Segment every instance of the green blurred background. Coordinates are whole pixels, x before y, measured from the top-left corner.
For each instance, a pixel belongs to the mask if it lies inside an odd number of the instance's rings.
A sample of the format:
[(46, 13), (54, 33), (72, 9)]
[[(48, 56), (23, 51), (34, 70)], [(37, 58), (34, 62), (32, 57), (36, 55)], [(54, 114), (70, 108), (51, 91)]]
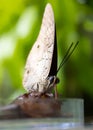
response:
[(27, 91), (25, 91), (22, 85), (22, 80), (26, 59), (29, 52), (36, 39), (40, 29), (43, 14), (45, 6), (48, 2), (52, 5), (54, 12), (57, 30), (58, 55), (58, 65), (64, 56), (69, 45), (73, 42), (75, 43), (79, 40), (79, 44), (69, 60), (65, 65), (60, 71), (58, 75), (60, 79), (60, 84), (59, 82), (58, 88), (59, 94), (63, 97), (67, 97), (84, 98), (85, 102), (85, 111), (87, 114), (90, 110), (93, 110), (93, 54), (93, 0), (39, 0), (41, 1), (35, 0), (36, 1), (30, 0), (0, 0), (0, 103), (2, 104), (11, 102), (14, 99), (21, 94)]

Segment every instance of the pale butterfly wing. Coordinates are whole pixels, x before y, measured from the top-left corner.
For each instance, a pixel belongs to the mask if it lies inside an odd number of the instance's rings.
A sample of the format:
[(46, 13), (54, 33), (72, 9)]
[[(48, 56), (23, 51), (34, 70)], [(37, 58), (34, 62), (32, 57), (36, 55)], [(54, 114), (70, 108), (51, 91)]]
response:
[[(25, 71), (23, 80), (23, 84), (24, 88), (28, 91), (31, 91), (33, 86), (35, 86), (35, 83), (36, 84), (41, 82), (46, 79), (50, 71), (53, 54), (54, 46), (54, 37), (55, 29), (54, 16), (52, 8), (50, 4), (47, 4), (43, 17), (41, 28), (37, 39), (32, 48), (28, 56), (25, 68)], [(36, 88), (34, 87), (35, 88), (33, 89), (37, 89), (37, 85)]]

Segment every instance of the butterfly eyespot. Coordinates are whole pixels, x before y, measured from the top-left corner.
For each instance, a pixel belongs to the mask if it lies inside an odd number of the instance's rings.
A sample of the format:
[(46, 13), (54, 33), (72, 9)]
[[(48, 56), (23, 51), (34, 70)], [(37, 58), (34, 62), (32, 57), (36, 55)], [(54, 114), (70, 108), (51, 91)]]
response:
[(39, 46), (41, 45), (37, 45), (37, 48), (41, 47)]
[(29, 74), (29, 70), (27, 70), (27, 74)]
[(45, 71), (47, 68), (48, 67), (45, 67)]

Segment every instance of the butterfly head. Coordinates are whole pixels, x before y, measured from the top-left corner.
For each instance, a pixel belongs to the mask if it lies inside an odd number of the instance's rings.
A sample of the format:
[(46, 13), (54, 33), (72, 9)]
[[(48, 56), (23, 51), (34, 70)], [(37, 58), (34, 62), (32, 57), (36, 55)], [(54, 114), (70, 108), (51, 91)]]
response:
[(57, 84), (59, 83), (59, 79), (55, 76), (49, 76), (47, 79), (47, 84), (48, 82), (47, 87), (47, 91), (45, 92), (50, 92), (56, 85)]

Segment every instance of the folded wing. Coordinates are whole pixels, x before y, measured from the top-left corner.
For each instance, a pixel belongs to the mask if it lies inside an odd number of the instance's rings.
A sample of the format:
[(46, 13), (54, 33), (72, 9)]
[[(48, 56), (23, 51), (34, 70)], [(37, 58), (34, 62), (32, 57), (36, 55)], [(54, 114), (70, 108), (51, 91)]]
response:
[(53, 54), (54, 47), (54, 43), (55, 27), (54, 16), (52, 8), (50, 4), (47, 4), (43, 17), (41, 28), (37, 39), (32, 48), (28, 56), (25, 68), (25, 71), (23, 80), (23, 84), (24, 88), (28, 91), (30, 91), (33, 85), (37, 83), (41, 82), (45, 79), (46, 79), (49, 74), (51, 66)]

